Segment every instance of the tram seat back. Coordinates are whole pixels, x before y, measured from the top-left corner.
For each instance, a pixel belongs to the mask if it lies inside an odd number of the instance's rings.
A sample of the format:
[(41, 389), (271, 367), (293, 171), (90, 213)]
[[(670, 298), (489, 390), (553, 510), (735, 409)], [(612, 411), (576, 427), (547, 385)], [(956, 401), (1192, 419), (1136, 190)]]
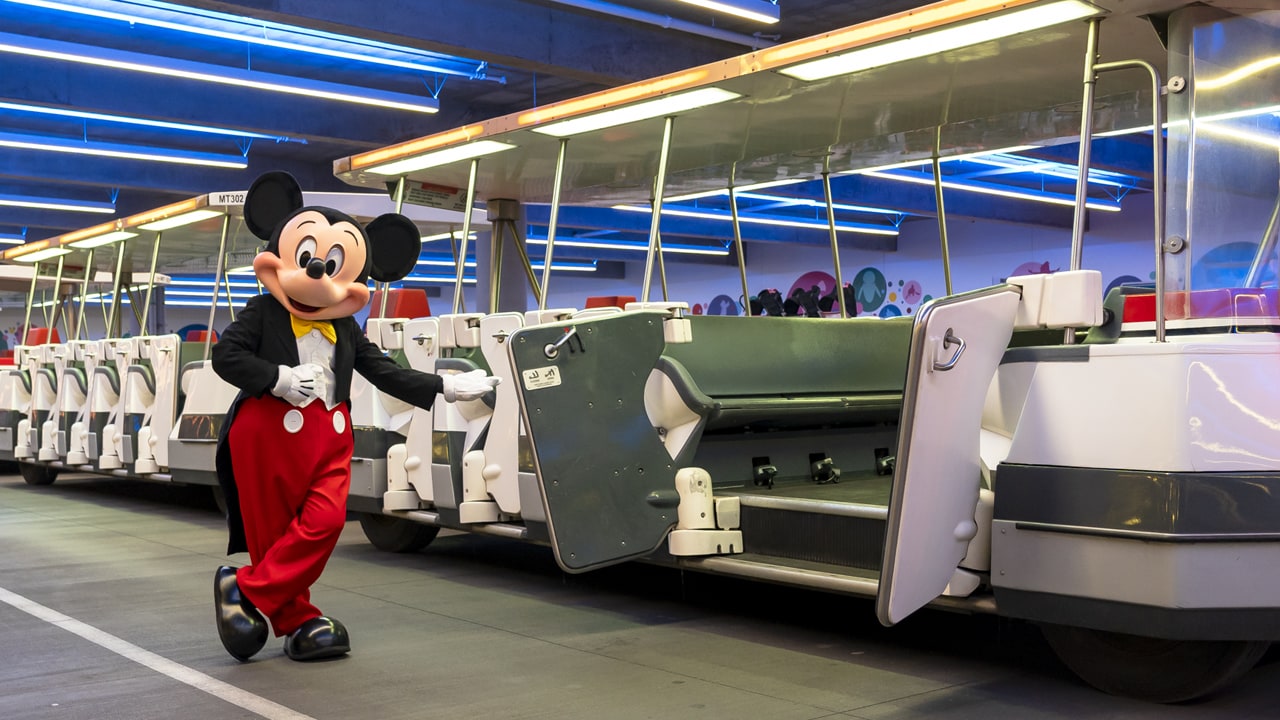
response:
[(659, 366), (692, 411), (705, 418), (707, 431), (789, 428), (895, 422), (900, 414), (913, 318), (856, 318), (843, 320), (775, 317), (705, 316), (690, 316), (693, 342), (668, 344)]
[(26, 331), (24, 344), (30, 346), (42, 345), (52, 343), (56, 344), (61, 342), (59, 332), (57, 328), (33, 327)]
[(369, 306), (370, 310), (370, 317), (401, 318), (411, 319), (431, 316), (429, 301), (424, 288), (398, 288), (388, 291), (386, 310), (381, 313), (382, 291), (378, 290), (373, 293)]

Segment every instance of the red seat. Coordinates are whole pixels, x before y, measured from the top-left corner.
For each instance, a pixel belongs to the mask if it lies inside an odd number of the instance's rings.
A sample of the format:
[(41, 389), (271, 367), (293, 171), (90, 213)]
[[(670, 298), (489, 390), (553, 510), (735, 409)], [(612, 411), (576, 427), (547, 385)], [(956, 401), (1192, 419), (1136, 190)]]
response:
[(627, 303), (636, 302), (635, 296), (594, 296), (587, 298), (584, 309), (604, 307), (615, 307), (624, 308)]
[(55, 344), (61, 342), (59, 333), (57, 328), (32, 327), (27, 330), (25, 342), (24, 344), (29, 345)]
[[(427, 317), (431, 316), (428, 299), (424, 288), (401, 288), (390, 290), (387, 299), (386, 312), (381, 316), (391, 318), (411, 318)], [(372, 296), (370, 306), (370, 317), (378, 317), (381, 304), (382, 291), (375, 291)]]
[[(185, 340), (189, 342), (203, 342), (209, 337), (209, 330), (189, 330), (186, 335)], [(216, 331), (213, 332), (212, 341), (216, 343), (218, 338)]]

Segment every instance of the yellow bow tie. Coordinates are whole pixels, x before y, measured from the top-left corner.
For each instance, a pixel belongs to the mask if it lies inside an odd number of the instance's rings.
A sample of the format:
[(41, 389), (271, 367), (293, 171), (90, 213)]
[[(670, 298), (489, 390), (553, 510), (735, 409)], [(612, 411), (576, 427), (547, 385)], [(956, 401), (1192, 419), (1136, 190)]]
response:
[(293, 331), (296, 338), (300, 338), (313, 330), (320, 332), (322, 336), (331, 343), (336, 344), (337, 337), (331, 321), (323, 320), (316, 321), (299, 318), (290, 314)]

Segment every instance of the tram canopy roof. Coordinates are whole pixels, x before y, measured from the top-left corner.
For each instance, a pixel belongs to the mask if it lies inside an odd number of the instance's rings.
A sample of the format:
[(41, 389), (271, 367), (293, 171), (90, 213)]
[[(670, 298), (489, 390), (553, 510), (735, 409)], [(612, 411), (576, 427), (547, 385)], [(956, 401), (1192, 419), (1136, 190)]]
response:
[[(674, 116), (664, 198), (766, 183), (781, 183), (931, 158), (936, 148), (943, 157), (1057, 143), (1078, 137), (1088, 17), (1102, 16), (1100, 52), (1103, 60), (1144, 60), (1161, 69), (1168, 63), (1159, 32), (1160, 15), (1191, 3), (1182, 0), (945, 0), (925, 7), (680, 72), (469, 125), (334, 161), (335, 175), (352, 185), (378, 187), (397, 179), (460, 188), (468, 186), (472, 156), (480, 156), (475, 188), (478, 199), (513, 198), (529, 203), (550, 202), (561, 135), (568, 131), (561, 199), (565, 204), (597, 205), (650, 201), (667, 116)], [(1139, 71), (1107, 73), (1099, 84), (1095, 132), (1150, 126), (1150, 78)], [(688, 109), (651, 109), (657, 116), (577, 132), (562, 121), (590, 124), (620, 109), (634, 109), (655, 100), (677, 103), (709, 95), (714, 104)], [(1001, 38), (993, 27), (1013, 14), (1054, 12), (1066, 11), (1058, 23)], [(820, 77), (818, 62), (838, 56), (864, 68)], [(1209, 0), (1229, 10), (1272, 8), (1275, 0)], [(920, 57), (897, 58), (901, 40), (918, 44)], [(966, 46), (975, 36), (992, 38)]]
[[(226, 251), (228, 268), (248, 265), (265, 244), (245, 229), (242, 214), (244, 190), (206, 194), (123, 218), (7, 249), (0, 258), (7, 263), (31, 264), (51, 261), (62, 255), (78, 269), (85, 266), (90, 250), (96, 250), (92, 268), (99, 271), (114, 271), (117, 255), (114, 245), (124, 241), (125, 251), (123, 269), (136, 272), (150, 269), (152, 250), (156, 251), (156, 267), (159, 272), (174, 274), (212, 274), (216, 268), (224, 220), (228, 219)], [(340, 209), (363, 224), (396, 208), (387, 194), (357, 193), (303, 192), (304, 204)], [(405, 203), (400, 211), (412, 220), (424, 236), (457, 231), (463, 224), (463, 212)], [(473, 212), (472, 228), (481, 228), (488, 225), (483, 212)], [(25, 272), (25, 283), (21, 289), (26, 291), (31, 279), (31, 272)], [(153, 245), (157, 235), (160, 239), (158, 250)], [(44, 269), (40, 277), (50, 274)]]

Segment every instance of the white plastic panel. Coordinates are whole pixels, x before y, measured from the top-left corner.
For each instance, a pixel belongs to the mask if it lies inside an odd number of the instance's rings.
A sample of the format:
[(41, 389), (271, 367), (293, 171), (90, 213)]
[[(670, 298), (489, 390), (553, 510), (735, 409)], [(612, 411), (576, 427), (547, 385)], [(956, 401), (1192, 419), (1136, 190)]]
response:
[[(406, 447), (405, 466), (407, 479), (421, 500), (431, 502), (434, 498), (431, 474), (433, 431), (433, 410), (414, 407), (406, 435)], [(406, 358), (413, 369), (423, 372), (435, 372), (435, 364), (438, 356), (440, 325), (438, 318), (428, 317), (407, 321), (404, 330)], [(445, 404), (442, 398), (438, 398), (433, 408)]]
[(507, 337), (524, 326), (524, 315), (517, 311), (486, 316), (480, 320), (480, 346), (491, 373), (502, 379), (495, 390), (496, 400), (484, 446), (484, 464), (483, 473), (489, 493), (504, 513), (519, 514), (521, 507), (518, 479), (519, 453), (519, 439), (523, 432), (517, 385), (508, 356), (506, 344)]
[(913, 332), (893, 488), (890, 499), (886, 542), (877, 606), (878, 617), (885, 625), (894, 625), (944, 592), (978, 530), (975, 518), (981, 483), (979, 437), (986, 392), (1011, 338), (1020, 294), (1009, 285), (943, 299), (924, 306), (917, 316)]

